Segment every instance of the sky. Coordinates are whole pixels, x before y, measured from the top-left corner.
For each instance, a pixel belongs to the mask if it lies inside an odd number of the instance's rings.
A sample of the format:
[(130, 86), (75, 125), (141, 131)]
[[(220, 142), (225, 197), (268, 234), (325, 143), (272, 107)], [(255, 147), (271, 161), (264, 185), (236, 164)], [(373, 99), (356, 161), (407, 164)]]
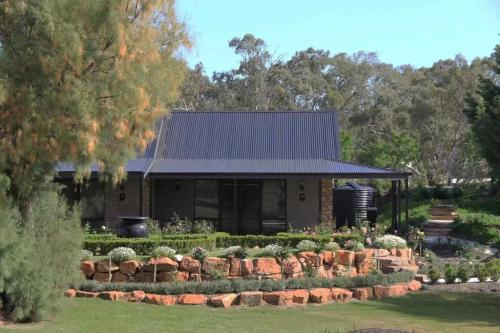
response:
[(500, 0), (333, 0), (177, 0), (178, 17), (185, 21), (194, 41), (194, 48), (187, 53), (187, 61), (191, 67), (202, 61), (208, 75), (215, 71), (224, 71), (239, 65), (239, 58), (228, 45), (230, 39), (251, 33), (267, 42), (269, 52), (288, 60), (297, 51), (311, 47), (328, 50), (333, 54), (344, 52), (351, 54), (360, 50), (377, 52), (380, 60), (395, 65), (411, 64), (416, 67), (429, 66), (439, 59), (452, 58), (459, 53), (469, 60), (491, 54), (495, 45), (500, 43)]

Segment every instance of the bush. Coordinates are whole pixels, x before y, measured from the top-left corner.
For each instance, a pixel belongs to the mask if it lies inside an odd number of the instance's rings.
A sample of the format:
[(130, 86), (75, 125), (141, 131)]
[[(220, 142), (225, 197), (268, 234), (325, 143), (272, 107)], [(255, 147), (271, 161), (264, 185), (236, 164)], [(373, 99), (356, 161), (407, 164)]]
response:
[(93, 256), (93, 253), (91, 251), (82, 249), (80, 253), (80, 261), (92, 260)]
[(136, 254), (134, 250), (130, 248), (124, 247), (119, 247), (114, 249), (108, 253), (109, 258), (114, 262), (119, 263), (130, 260), (136, 257)]
[(377, 285), (390, 285), (398, 283), (405, 283), (411, 281), (414, 276), (412, 272), (406, 271), (389, 274), (385, 274), (377, 273), (364, 276), (348, 277), (337, 277), (332, 279), (315, 277), (307, 278), (279, 280), (276, 281), (271, 279), (255, 280), (238, 279), (236, 280), (222, 280), (202, 282), (185, 282), (159, 283), (97, 283), (94, 281), (88, 281), (76, 286), (79, 290), (95, 292), (112, 291), (121, 291), (128, 292), (136, 290), (141, 290), (147, 293), (175, 295), (187, 293), (208, 294), (233, 293), (238, 293), (246, 291), (275, 291), (299, 289), (322, 288), (350, 288), (365, 287)]
[(340, 249), (340, 247), (338, 243), (334, 242), (329, 242), (323, 246), (326, 251), (336, 251)]
[(461, 281), (463, 283), (467, 282), (471, 277), (474, 271), (474, 269), (473, 265), (468, 262), (464, 261), (463, 261), (459, 264), (457, 272), (457, 276)]
[(167, 257), (171, 259), (174, 259), (176, 252), (175, 250), (167, 246), (158, 246), (152, 253), (152, 257), (157, 258), (163, 257)]
[(444, 269), (445, 281), (450, 284), (455, 282), (455, 281), (457, 277), (457, 270), (456, 266), (449, 263), (446, 263)]
[(477, 265), (475, 271), (476, 271), (476, 275), (480, 282), (486, 282), (489, 275), (490, 274), (487, 266), (483, 263)]
[(393, 248), (397, 248), (399, 249), (403, 248), (407, 248), (407, 246), (406, 242), (403, 238), (393, 235), (386, 235), (376, 238), (373, 244), (375, 246), (374, 247), (388, 250)]
[(500, 240), (500, 236), (496, 229), (492, 226), (486, 223), (477, 216), (467, 217), (464, 219), (457, 218), (454, 223), (452, 231), (452, 235), (456, 237), (463, 238), (469, 240), (475, 241), (487, 245), (491, 245)]
[(65, 201), (60, 199), (57, 193), (43, 191), (32, 201), (31, 210), (27, 219), (23, 220), (16, 208), (9, 207), (7, 203), (0, 203), (0, 301), (2, 314), (15, 321), (38, 321), (50, 315), (57, 307), (67, 286), (81, 279), (79, 270), (81, 243), (83, 236), (83, 232), (80, 226), (80, 219), (77, 211), (69, 211)]
[(207, 255), (207, 250), (201, 247), (196, 247), (191, 250), (191, 254), (192, 258), (197, 260), (201, 263), (203, 262)]
[(363, 242), (364, 238), (362, 234), (354, 232), (355, 233), (352, 233), (336, 234), (332, 236), (332, 240), (337, 243), (342, 247), (344, 247), (345, 243), (350, 240), (358, 242)]
[(316, 242), (309, 240), (302, 240), (297, 244), (296, 249), (300, 251), (300, 252), (315, 251), (318, 249), (318, 245)]
[(290, 257), (291, 253), (288, 249), (278, 244), (271, 244), (269, 245), (268, 245), (263, 249), (262, 254), (264, 256), (268, 256), (273, 257), (277, 259), (282, 259)]
[(488, 273), (492, 280), (494, 281), (498, 281), (500, 278), (500, 259), (493, 259), (485, 263), (488, 270)]
[(223, 255), (227, 258), (231, 256), (233, 256), (240, 259), (245, 259), (248, 255), (246, 249), (245, 249), (240, 246), (232, 246), (225, 249), (225, 254)]
[(163, 234), (211, 234), (215, 232), (215, 228), (211, 223), (204, 220), (191, 221), (188, 217), (182, 218), (175, 213), (169, 220), (168, 224), (163, 230)]
[(441, 277), (441, 274), (438, 268), (433, 266), (429, 269), (428, 274), (428, 276), (429, 278), (432, 283), (436, 283)]
[(252, 248), (257, 247), (262, 248), (271, 244), (278, 244), (285, 247), (295, 248), (300, 241), (305, 240), (309, 240), (314, 241), (319, 244), (322, 243), (327, 243), (331, 238), (326, 236), (308, 235), (281, 232), (274, 236), (254, 235), (240, 235), (236, 236), (232, 235), (217, 235), (217, 248), (226, 248), (230, 246), (240, 245), (245, 248)]
[(344, 248), (349, 251), (353, 251), (357, 252), (365, 250), (364, 249), (363, 243), (350, 240), (344, 244)]

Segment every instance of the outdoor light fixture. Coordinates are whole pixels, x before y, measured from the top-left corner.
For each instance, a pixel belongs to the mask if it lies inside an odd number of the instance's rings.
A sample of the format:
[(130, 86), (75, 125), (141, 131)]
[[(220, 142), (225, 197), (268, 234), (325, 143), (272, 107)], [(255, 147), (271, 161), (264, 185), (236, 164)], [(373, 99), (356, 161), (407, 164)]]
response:
[(304, 191), (304, 187), (305, 189), (304, 185), (304, 181), (301, 179), (299, 183), (299, 187), (300, 191)]
[(181, 186), (182, 184), (180, 180), (176, 180), (175, 187), (178, 192), (181, 188)]

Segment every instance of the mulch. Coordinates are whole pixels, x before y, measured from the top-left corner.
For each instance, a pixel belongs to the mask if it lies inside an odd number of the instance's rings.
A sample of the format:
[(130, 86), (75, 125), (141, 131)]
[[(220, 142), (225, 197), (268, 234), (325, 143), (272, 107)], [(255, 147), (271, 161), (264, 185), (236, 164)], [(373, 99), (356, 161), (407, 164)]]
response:
[(471, 293), (500, 293), (500, 282), (471, 282), (467, 283), (440, 284), (430, 285), (422, 285), (422, 291), (427, 292), (448, 292)]

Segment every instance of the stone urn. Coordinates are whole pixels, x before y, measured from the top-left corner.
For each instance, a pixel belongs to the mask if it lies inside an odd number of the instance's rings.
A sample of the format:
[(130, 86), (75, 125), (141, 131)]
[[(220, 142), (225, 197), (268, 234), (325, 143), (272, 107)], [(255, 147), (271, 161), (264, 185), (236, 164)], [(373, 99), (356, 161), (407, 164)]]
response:
[(138, 216), (122, 216), (118, 218), (122, 221), (117, 230), (117, 235), (120, 237), (148, 237), (149, 233), (148, 227), (145, 222), (148, 220), (148, 217)]

